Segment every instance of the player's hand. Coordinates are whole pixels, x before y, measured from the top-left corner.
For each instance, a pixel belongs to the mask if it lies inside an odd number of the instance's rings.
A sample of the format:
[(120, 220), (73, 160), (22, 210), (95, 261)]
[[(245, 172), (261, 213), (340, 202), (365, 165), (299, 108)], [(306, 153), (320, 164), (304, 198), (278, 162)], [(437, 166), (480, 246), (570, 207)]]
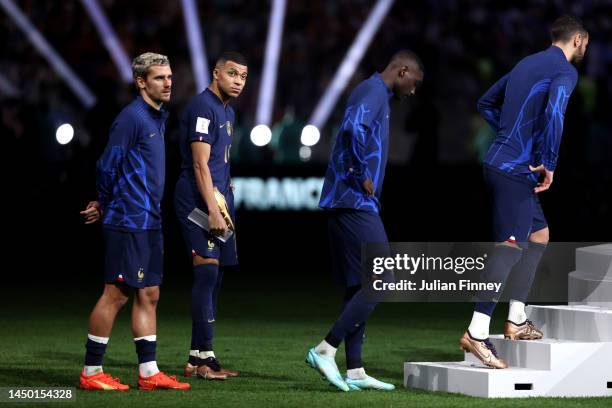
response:
[(373, 196), (374, 194), (374, 186), (372, 181), (370, 178), (366, 178), (363, 183), (362, 185), (364, 189), (369, 196)]
[(539, 193), (545, 191), (549, 189), (553, 181), (553, 176), (554, 172), (549, 170), (544, 167), (544, 165), (540, 165), (536, 167), (529, 165), (530, 171), (537, 173), (543, 174), (544, 176), (541, 182), (540, 181), (534, 189), (535, 193)]
[(97, 222), (101, 217), (101, 211), (100, 206), (98, 201), (92, 201), (87, 204), (86, 209), (80, 212), (83, 217), (85, 224), (91, 224)]
[(227, 223), (221, 214), (219, 210), (213, 211), (209, 213), (209, 231), (212, 235), (217, 236), (221, 236), (225, 233), (228, 228)]

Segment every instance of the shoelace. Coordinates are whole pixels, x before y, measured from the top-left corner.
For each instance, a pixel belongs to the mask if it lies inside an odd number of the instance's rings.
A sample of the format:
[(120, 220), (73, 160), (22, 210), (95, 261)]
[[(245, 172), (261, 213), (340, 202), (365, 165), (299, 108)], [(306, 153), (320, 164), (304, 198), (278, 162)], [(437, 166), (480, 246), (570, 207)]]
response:
[(528, 332), (533, 333), (537, 333), (538, 330), (537, 329), (531, 320), (526, 320), (526, 323), (528, 328)]
[(499, 358), (495, 347), (490, 341), (487, 337), (487, 339), (483, 341), (486, 346), (492, 353), (496, 358)]

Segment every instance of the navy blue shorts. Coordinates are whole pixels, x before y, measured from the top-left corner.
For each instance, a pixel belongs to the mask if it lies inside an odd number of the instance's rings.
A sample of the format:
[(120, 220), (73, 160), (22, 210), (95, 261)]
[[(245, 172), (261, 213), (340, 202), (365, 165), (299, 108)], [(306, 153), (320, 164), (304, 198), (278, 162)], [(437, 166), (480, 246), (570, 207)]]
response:
[(386, 244), (388, 240), (381, 218), (378, 214), (371, 212), (346, 209), (348, 210), (330, 210), (328, 221), (329, 242), (332, 261), (332, 272), (335, 281), (346, 286), (362, 285), (362, 245), (370, 243), (381, 243)]
[[(207, 213), (207, 207), (201, 198), (195, 186), (195, 181), (188, 177), (181, 176), (177, 182), (174, 197), (175, 205), (175, 209), (183, 237), (190, 255), (193, 257), (197, 255), (206, 258), (218, 259), (220, 266), (230, 266), (238, 264), (236, 240), (236, 232), (224, 243), (219, 240), (214, 236), (198, 226), (194, 223), (188, 220), (188, 216), (196, 207)], [(235, 220), (234, 199), (232, 191), (225, 196), (230, 211), (230, 215), (235, 224)]]
[(538, 196), (534, 191), (535, 186), (533, 182), (509, 175), (502, 171), (485, 165), (483, 170), (485, 182), (491, 195), (493, 209), (492, 214), (493, 220), (493, 238), (495, 242), (503, 242), (509, 240), (513, 240), (524, 247), (528, 240), (530, 234), (548, 227)]
[(140, 288), (161, 285), (163, 273), (163, 239), (162, 230), (128, 231), (117, 230), (104, 227), (103, 232), (105, 244), (105, 283), (112, 283), (123, 282), (131, 287)]

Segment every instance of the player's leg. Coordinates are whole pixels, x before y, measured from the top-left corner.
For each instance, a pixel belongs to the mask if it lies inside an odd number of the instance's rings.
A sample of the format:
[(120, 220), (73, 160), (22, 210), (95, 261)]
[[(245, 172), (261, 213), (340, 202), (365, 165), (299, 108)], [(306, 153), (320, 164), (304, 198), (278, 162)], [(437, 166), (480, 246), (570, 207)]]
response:
[[(332, 384), (345, 391), (351, 388), (358, 389), (356, 385), (349, 387), (348, 380), (360, 381), (360, 386), (375, 385), (367, 388), (388, 389), (395, 388), (390, 384), (382, 383), (366, 375), (363, 367), (354, 367), (347, 373), (356, 378), (348, 378), (344, 379), (340, 376), (335, 360), (335, 353), (343, 339), (349, 336), (351, 343), (345, 345), (352, 364), (361, 365), (361, 348), (363, 340), (363, 332), (359, 333), (369, 316), (376, 307), (377, 302), (367, 297), (362, 289), (358, 289), (346, 304), (342, 312), (323, 341), (309, 351), (307, 357), (307, 362), (322, 373)], [(361, 244), (371, 242), (388, 242), (380, 217), (374, 213), (358, 211), (347, 211), (333, 214), (330, 218), (328, 224), (332, 254), (332, 257), (338, 257), (334, 262), (334, 268), (341, 267), (347, 287), (361, 286)]]
[[(338, 218), (338, 213), (332, 213), (328, 219), (328, 239), (332, 265), (332, 274), (335, 281), (346, 287), (360, 287), (361, 281), (355, 278), (353, 282), (348, 282), (345, 273), (347, 266), (348, 258), (355, 255), (349, 249), (350, 247), (345, 236), (343, 234), (343, 228)], [(343, 391), (350, 391), (338, 369), (335, 359), (338, 343), (335, 347), (328, 343), (327, 339), (323, 339), (317, 346), (308, 350), (306, 357), (306, 363), (318, 371), (332, 384)], [(344, 303), (343, 311), (350, 298), (342, 303)]]
[(158, 368), (156, 357), (157, 335), (157, 323), (156, 314), (160, 293), (160, 288), (163, 272), (163, 240), (161, 231), (146, 231), (134, 234), (134, 247), (139, 252), (132, 254), (139, 264), (145, 266), (139, 268), (134, 276), (130, 275), (126, 281), (136, 288), (132, 308), (132, 330), (139, 366), (138, 384), (140, 389), (150, 391), (157, 389), (189, 390), (190, 384), (177, 382), (175, 376), (168, 376)]
[(502, 283), (502, 288), (499, 293), (482, 291), (476, 295), (480, 301), (475, 304), (473, 315), (468, 328), (460, 340), (460, 346), (465, 350), (472, 353), (487, 366), (493, 368), (506, 368), (507, 364), (499, 358), (495, 349), (488, 339), (491, 316), (496, 306), (512, 268), (520, 259), (526, 246), (532, 223), (533, 205), (531, 198), (533, 191), (530, 185), (494, 170), (485, 167), (484, 174), (486, 183), (492, 197), (493, 233), (496, 244), (492, 253), (482, 273), (482, 278), (488, 282)]
[(126, 235), (119, 231), (103, 229), (105, 245), (105, 284), (103, 292), (91, 313), (88, 325), (88, 336), (86, 346), (85, 362), (80, 377), (80, 387), (87, 390), (125, 391), (130, 388), (103, 371), (102, 364), (116, 315), (129, 299), (131, 289), (124, 282), (123, 274), (130, 266), (126, 264), (124, 259), (121, 255), (126, 242)]
[[(348, 333), (344, 339), (347, 370), (347, 374), (353, 370), (357, 370), (362, 367), (361, 352), (365, 336), (365, 332), (366, 322), (362, 322), (352, 331)], [(361, 289), (361, 285), (354, 285), (346, 288), (342, 310), (344, 310), (347, 305), (357, 292)]]
[(534, 211), (532, 231), (529, 237), (529, 242), (528, 246), (520, 260), (514, 267), (507, 289), (510, 301), (508, 317), (504, 327), (504, 334), (506, 338), (515, 339), (529, 340), (542, 339), (543, 333), (532, 324), (527, 318), (525, 307), (527, 300), (538, 266), (545, 251), (549, 240), (549, 229), (537, 196), (534, 193)]
[[(489, 330), (491, 318), (498, 301), (498, 293), (479, 293), (478, 297), (483, 300), (476, 303), (474, 309), (471, 321), (468, 328), (460, 340), (460, 345), (462, 349), (473, 354), (478, 358), (487, 366), (493, 368), (507, 368), (506, 362), (500, 359), (495, 348), (489, 340)], [(505, 282), (508, 275), (522, 254), (522, 249), (514, 243), (497, 243), (492, 255), (485, 266), (484, 275), (488, 276), (487, 281), (492, 282)]]
[[(217, 313), (219, 294), (221, 289), (224, 273), (227, 268), (238, 265), (236, 238), (236, 232), (225, 242), (219, 242), (219, 246), (220, 250), (219, 255), (219, 266), (217, 272), (217, 276), (215, 284), (212, 290), (212, 308), (213, 318), (216, 323), (217, 317)], [(213, 352), (212, 355), (211, 367), (220, 375), (225, 375), (228, 377), (235, 377), (239, 376), (239, 372), (235, 370), (231, 370), (222, 366), (217, 356)], [(228, 201), (230, 208), (230, 212), (234, 220), (236, 219), (233, 210), (233, 198)]]
[(218, 270), (217, 278), (215, 286), (213, 289), (212, 299), (213, 307), (213, 312), (215, 320), (216, 322), (217, 318), (218, 302), (219, 296), (223, 281), (223, 279), (225, 272), (225, 268), (221, 265)]
[[(346, 375), (344, 379), (350, 389), (356, 391), (369, 389), (382, 390), (392, 390), (396, 387), (393, 384), (385, 383), (370, 376), (366, 372), (362, 362), (361, 352), (365, 337), (366, 320), (365, 322), (357, 323), (352, 331), (349, 331), (344, 340), (345, 344), (346, 362), (347, 368)], [(359, 288), (355, 294), (351, 296), (351, 300), (356, 296), (364, 296)], [(373, 302), (364, 299), (364, 303), (372, 304)], [(350, 294), (351, 288), (347, 288), (347, 293)], [(347, 304), (348, 307), (353, 307), (348, 301)]]
[(206, 208), (205, 203), (199, 198), (199, 194), (190, 178), (180, 177), (176, 185), (174, 200), (176, 213), (184, 240), (189, 254), (190, 254), (193, 271), (191, 305), (192, 327), (191, 345), (184, 371), (186, 378), (196, 375), (208, 379), (227, 379), (227, 374), (221, 373), (213, 351), (214, 315), (214, 304), (213, 295), (219, 275), (219, 269), (220, 241), (187, 219), (194, 207), (201, 208)]
[[(102, 363), (109, 339), (115, 318), (118, 312), (125, 304), (129, 298), (129, 288), (123, 285), (105, 284), (104, 291), (98, 300), (91, 314), (89, 319), (85, 361), (82, 373), (82, 379), (81, 383), (87, 379), (83, 377), (90, 377), (89, 380), (98, 374), (103, 373)], [(109, 384), (111, 388), (124, 389), (119, 385)], [(83, 388), (89, 388), (86, 380)]]
[[(367, 389), (390, 390), (395, 389), (394, 385), (380, 381), (366, 374), (362, 361), (362, 347), (364, 343), (366, 323), (367, 319), (372, 312), (377, 303), (366, 296), (365, 291), (366, 290), (353, 286), (348, 288), (345, 297), (345, 306), (343, 311), (353, 308), (357, 310), (361, 309), (358, 305), (366, 305), (367, 310), (363, 310), (363, 320), (353, 324), (353, 327), (349, 329), (344, 339), (345, 343), (346, 362), (347, 366), (345, 381), (351, 390), (363, 390)], [(388, 240), (382, 221), (377, 214), (369, 213), (360, 214), (363, 225), (359, 230), (369, 233), (361, 239), (366, 243), (387, 244)], [(384, 244), (384, 256), (388, 256), (388, 248)], [(347, 319), (350, 325), (354, 322), (350, 319)], [(342, 316), (337, 320), (342, 321)]]
[(132, 330), (138, 359), (140, 376), (144, 377), (148, 377), (158, 373), (159, 371), (156, 361), (156, 309), (160, 294), (159, 286), (139, 288), (135, 293), (132, 308)]
[(213, 297), (214, 290), (217, 284), (219, 265), (218, 259), (194, 255), (193, 260), (192, 312), (192, 333), (191, 348), (185, 372), (186, 376), (196, 374), (203, 379), (218, 379), (222, 380), (227, 378), (227, 374), (222, 372), (214, 354), (213, 345), (215, 315)]

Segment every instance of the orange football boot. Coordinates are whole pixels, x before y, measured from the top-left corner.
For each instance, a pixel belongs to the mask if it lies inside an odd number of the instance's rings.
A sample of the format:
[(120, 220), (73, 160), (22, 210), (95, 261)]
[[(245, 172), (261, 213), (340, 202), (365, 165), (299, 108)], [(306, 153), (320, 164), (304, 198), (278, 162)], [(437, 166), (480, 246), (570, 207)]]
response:
[(80, 388), (86, 390), (118, 391), (125, 391), (129, 390), (129, 386), (121, 383), (118, 378), (113, 378), (110, 374), (102, 372), (93, 375), (87, 376), (83, 370), (80, 376)]
[(138, 386), (140, 390), (151, 391), (157, 389), (190, 390), (190, 384), (177, 381), (176, 376), (168, 376), (164, 373), (160, 371), (158, 373), (148, 377), (143, 377), (139, 375), (138, 382)]

